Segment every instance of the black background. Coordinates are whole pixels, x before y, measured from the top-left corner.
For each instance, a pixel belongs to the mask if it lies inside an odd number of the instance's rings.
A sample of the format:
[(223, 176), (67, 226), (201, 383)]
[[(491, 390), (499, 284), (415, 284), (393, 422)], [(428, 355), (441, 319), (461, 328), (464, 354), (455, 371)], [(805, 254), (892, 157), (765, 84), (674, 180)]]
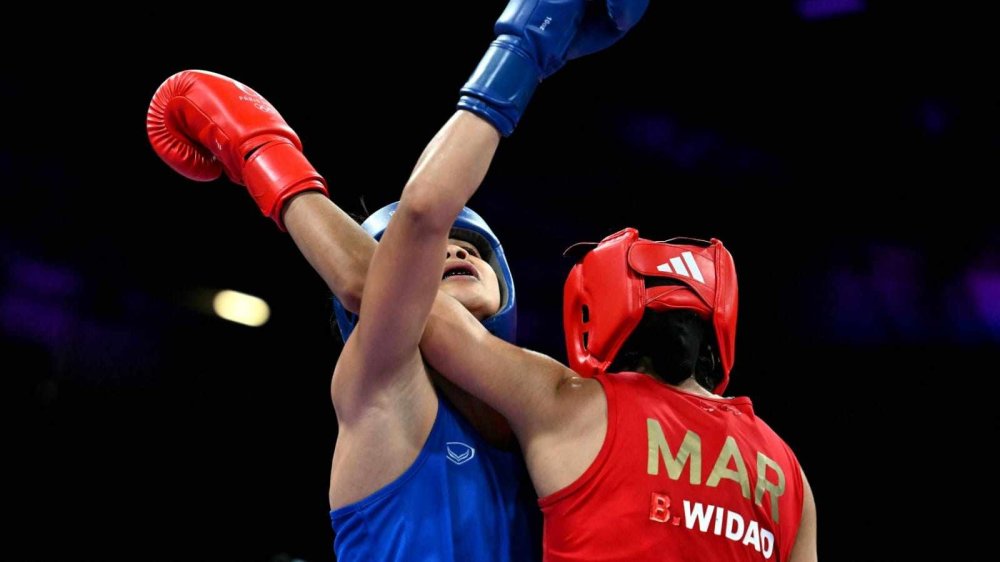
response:
[[(0, 140), (0, 364), (6, 425), (3, 558), (15, 560), (333, 560), (325, 491), (336, 427), (327, 387), (340, 345), (329, 329), (328, 290), (275, 225), (261, 216), (244, 190), (223, 180), (201, 185), (175, 175), (150, 149), (143, 126), (148, 101), (162, 81), (179, 69), (202, 68), (237, 78), (267, 96), (301, 137), (310, 160), (329, 180), (333, 201), (359, 215), (395, 200), (423, 146), (452, 113), (459, 88), (487, 46), (501, 2), (327, 6), (320, 12), (291, 5), (233, 6), (227, 14), (186, 6), (144, 6), (94, 25), (95, 9), (11, 18), (0, 83), (5, 122)], [(737, 357), (729, 393), (750, 395), (758, 412), (794, 447), (817, 495), (820, 556), (826, 560), (961, 560), (991, 522), (966, 508), (995, 506), (996, 363), (1000, 326), (1000, 228), (991, 199), (997, 182), (998, 97), (986, 78), (994, 73), (996, 49), (979, 15), (950, 6), (828, 2), (862, 7), (834, 17), (804, 18), (805, 2), (654, 4), (641, 22), (618, 46), (570, 64), (541, 85), (515, 134), (503, 142), (485, 185), (471, 202), (503, 240), (519, 289), (521, 344), (563, 359), (560, 313), (564, 247), (634, 225), (650, 239), (681, 235), (722, 238), (735, 257), (741, 285)], [(203, 313), (211, 289), (236, 288), (268, 299), (273, 319), (260, 330), (230, 324)], [(981, 280), (978, 306), (968, 297), (971, 280)]]

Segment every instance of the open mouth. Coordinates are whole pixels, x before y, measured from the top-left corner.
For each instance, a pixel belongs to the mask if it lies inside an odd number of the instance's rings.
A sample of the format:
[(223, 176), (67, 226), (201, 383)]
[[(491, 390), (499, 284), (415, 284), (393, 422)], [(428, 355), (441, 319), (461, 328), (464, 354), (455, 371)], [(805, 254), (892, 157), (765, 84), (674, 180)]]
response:
[(477, 273), (474, 267), (466, 263), (455, 263), (446, 267), (441, 280), (453, 277), (471, 277), (475, 279), (479, 279)]

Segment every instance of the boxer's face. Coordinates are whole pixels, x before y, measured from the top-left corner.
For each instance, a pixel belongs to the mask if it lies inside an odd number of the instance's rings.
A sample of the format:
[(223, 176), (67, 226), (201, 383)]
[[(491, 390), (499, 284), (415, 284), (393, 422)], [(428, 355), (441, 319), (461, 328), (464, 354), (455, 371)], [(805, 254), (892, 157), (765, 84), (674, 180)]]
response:
[(500, 305), (500, 291), (497, 275), (487, 262), (480, 258), (480, 253), (472, 243), (452, 238), (449, 242), (441, 285), (443, 291), (463, 304), (478, 320), (482, 320), (496, 313)]

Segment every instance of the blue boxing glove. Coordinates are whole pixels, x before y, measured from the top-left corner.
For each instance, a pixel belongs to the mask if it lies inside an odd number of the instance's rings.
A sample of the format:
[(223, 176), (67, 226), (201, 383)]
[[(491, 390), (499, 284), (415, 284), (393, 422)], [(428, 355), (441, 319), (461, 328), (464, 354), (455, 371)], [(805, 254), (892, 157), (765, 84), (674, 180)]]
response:
[(603, 0), (598, 2), (590, 2), (578, 31), (566, 55), (568, 61), (604, 49), (616, 42), (641, 19), (648, 7), (649, 0)]
[(532, 94), (539, 83), (564, 65), (566, 60), (574, 59), (603, 49), (618, 41), (645, 13), (650, 0), (511, 0), (494, 27), (498, 36), (462, 89), (458, 108), (473, 112), (488, 121), (505, 136), (510, 135), (518, 122)]
[(473, 112), (488, 121), (504, 136), (510, 135), (518, 122), (533, 92), (542, 79), (550, 75), (564, 65), (568, 49), (572, 43), (584, 13), (585, 0), (511, 0), (493, 28), (497, 35), (470, 78), (462, 88), (458, 108)]

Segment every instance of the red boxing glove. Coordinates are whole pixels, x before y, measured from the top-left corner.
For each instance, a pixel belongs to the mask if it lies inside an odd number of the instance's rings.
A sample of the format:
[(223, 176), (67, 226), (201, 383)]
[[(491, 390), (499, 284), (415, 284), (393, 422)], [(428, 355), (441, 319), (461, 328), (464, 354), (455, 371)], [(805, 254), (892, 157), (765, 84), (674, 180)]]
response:
[(247, 86), (222, 75), (198, 70), (186, 70), (171, 76), (156, 90), (147, 114), (147, 133), (152, 146), (161, 159), (185, 177), (198, 181), (210, 181), (219, 177), (223, 169), (233, 182), (247, 187), (264, 215), (273, 219), (281, 230), (285, 230), (281, 216), (285, 201), (302, 191), (317, 190), (329, 195), (325, 181), (304, 157), (300, 140), (269, 102)]

